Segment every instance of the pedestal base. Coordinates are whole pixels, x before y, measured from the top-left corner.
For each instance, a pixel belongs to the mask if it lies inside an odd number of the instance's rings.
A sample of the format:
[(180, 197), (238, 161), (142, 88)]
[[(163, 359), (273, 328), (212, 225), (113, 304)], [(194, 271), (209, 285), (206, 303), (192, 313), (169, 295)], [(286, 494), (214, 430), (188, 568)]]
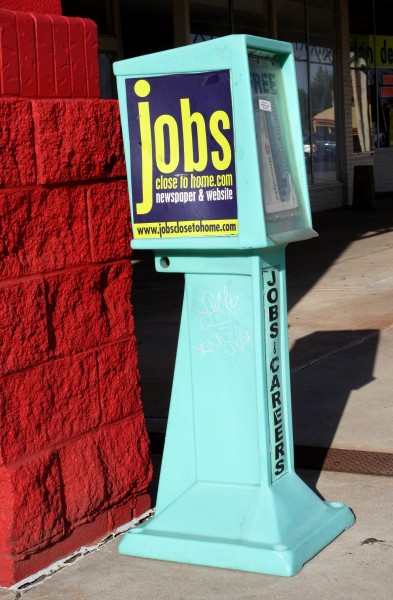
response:
[(160, 514), (126, 533), (118, 548), (120, 553), (140, 557), (284, 576), (291, 576), (298, 572), (305, 563), (354, 523), (354, 516), (348, 507), (340, 503), (323, 502), (294, 474), (288, 474), (267, 491), (254, 486), (235, 486), (230, 484), (196, 483)]
[(246, 257), (184, 258), (171, 256), (170, 262), (177, 271), (191, 270), (186, 275), (185, 294), (168, 424), (158, 492), (156, 517), (126, 534), (119, 549), (122, 554), (279, 575), (293, 575), (311, 558), (354, 522), (354, 516), (348, 507), (338, 503), (326, 503), (307, 487), (294, 471), (285, 285), (284, 252), (281, 248)]

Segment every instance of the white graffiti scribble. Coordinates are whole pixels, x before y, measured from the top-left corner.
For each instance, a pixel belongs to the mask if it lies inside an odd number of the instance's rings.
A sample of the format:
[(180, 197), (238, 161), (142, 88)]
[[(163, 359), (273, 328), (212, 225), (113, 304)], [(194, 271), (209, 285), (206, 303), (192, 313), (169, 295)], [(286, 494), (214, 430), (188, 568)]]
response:
[(213, 327), (221, 326), (231, 322), (232, 317), (235, 316), (235, 310), (237, 306), (239, 298), (238, 296), (232, 296), (226, 287), (224, 287), (222, 292), (214, 294), (210, 291), (206, 291), (203, 295), (201, 301), (203, 309), (198, 311), (200, 315), (200, 325), (202, 330), (207, 330)]
[(226, 329), (221, 332), (215, 331), (212, 337), (205, 340), (196, 347), (200, 352), (202, 356), (211, 354), (220, 349), (227, 355), (234, 355), (239, 350), (244, 353), (246, 346), (250, 341), (251, 337), (248, 330), (241, 330), (235, 325), (233, 325), (233, 330)]
[(200, 316), (199, 321), (202, 332), (208, 332), (208, 336), (196, 347), (202, 357), (210, 355), (216, 352), (221, 351), (228, 355), (234, 355), (239, 351), (244, 353), (251, 340), (251, 336), (248, 329), (239, 326), (237, 322), (237, 312), (239, 296), (233, 295), (229, 292), (228, 288), (224, 286), (222, 290), (215, 294), (210, 291), (206, 291), (203, 295), (201, 299), (202, 310), (197, 310)]

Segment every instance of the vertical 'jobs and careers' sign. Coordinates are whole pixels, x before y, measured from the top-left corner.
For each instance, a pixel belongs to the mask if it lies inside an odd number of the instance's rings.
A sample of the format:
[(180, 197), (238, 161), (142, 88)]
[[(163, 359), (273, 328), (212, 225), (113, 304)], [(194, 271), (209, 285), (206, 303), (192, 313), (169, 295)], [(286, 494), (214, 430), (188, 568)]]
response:
[(220, 236), (237, 235), (238, 230), (232, 104), (229, 70), (190, 74), (180, 74), (141, 78), (130, 78), (126, 80), (127, 101), (130, 141), (132, 200), (135, 238), (169, 238), (182, 236)]

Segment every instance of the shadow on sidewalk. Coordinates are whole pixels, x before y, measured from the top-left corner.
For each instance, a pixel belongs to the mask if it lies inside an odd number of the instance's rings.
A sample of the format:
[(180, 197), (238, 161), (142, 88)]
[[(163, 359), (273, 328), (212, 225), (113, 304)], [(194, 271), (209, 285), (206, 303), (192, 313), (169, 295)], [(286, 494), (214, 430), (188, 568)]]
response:
[[(319, 331), (296, 341), (290, 353), (293, 421), (295, 452), (295, 467), (311, 469), (317, 472), (313, 483), (315, 488), (319, 473), (324, 468), (335, 470), (334, 464), (328, 460), (328, 455), (351, 393), (365, 386), (374, 380), (373, 376), (379, 340), (379, 330), (342, 330), (338, 331)], [(337, 463), (337, 471), (344, 470)], [(372, 401), (370, 397), (370, 410), (372, 410)]]

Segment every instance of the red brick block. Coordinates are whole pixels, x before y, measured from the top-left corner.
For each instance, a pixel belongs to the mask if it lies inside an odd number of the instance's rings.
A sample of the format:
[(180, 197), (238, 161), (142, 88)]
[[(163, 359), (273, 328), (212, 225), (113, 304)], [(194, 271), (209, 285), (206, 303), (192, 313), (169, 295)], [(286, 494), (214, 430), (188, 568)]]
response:
[(43, 188), (36, 188), (0, 191), (0, 221), (3, 226), (2, 247), (0, 251), (0, 279), (15, 278), (28, 274), (41, 273), (70, 266), (91, 262), (87, 225), (85, 189), (79, 185), (78, 187), (56, 188), (50, 190)]
[(35, 22), (36, 40), (37, 65), (38, 81), (38, 97), (54, 97), (56, 93), (54, 72), (55, 74), (54, 61), (54, 41), (52, 31), (52, 22), (50, 16), (46, 14), (33, 14), (32, 16)]
[(13, 504), (12, 500), (13, 496), (13, 486), (7, 469), (0, 467), (0, 529), (1, 533), (0, 538), (0, 556), (10, 552), (10, 543), (13, 515)]
[(21, 465), (0, 468), (0, 481), (5, 484), (0, 486), (0, 505), (6, 508), (10, 516), (8, 523), (8, 546), (11, 554), (17, 554), (25, 556), (63, 537), (65, 533), (64, 510), (61, 494), (61, 484), (58, 457), (54, 452), (49, 455), (35, 458)]
[(60, 14), (62, 13), (61, 0), (1, 0), (1, 4), (3, 8), (14, 10), (31, 12), (42, 13), (55, 13)]
[(84, 38), (84, 28), (82, 19), (74, 18), (68, 18), (70, 62), (72, 87), (72, 97), (87, 97), (87, 83), (85, 57)]
[(142, 501), (145, 507), (151, 507), (148, 493), (136, 498), (130, 497), (125, 504), (116, 506), (100, 513), (94, 520), (83, 524), (72, 530), (68, 530), (66, 537), (28, 556), (19, 555), (13, 556), (9, 554), (1, 556), (0, 565), (0, 585), (8, 587), (32, 574), (36, 573), (84, 546), (94, 545), (108, 534), (114, 531), (117, 527), (130, 521), (129, 515), (136, 513), (135, 504), (138, 508)]
[[(53, 31), (52, 35), (54, 47), (53, 55), (55, 76), (55, 97), (92, 98), (98, 98), (100, 94), (99, 81), (98, 48), (98, 40), (97, 25), (89, 19), (84, 19), (77, 17), (51, 16)], [(67, 80), (59, 78), (59, 73), (67, 74)], [(41, 96), (50, 97), (54, 94), (41, 94)]]
[(16, 28), (18, 43), (18, 55), (20, 83), (20, 95), (26, 97), (35, 97), (38, 93), (36, 47), (35, 24), (31, 14), (26, 12), (16, 12)]
[(0, 65), (0, 87), (2, 95), (18, 96), (20, 91), (19, 78), (18, 43), (17, 37), (15, 12), (0, 8), (0, 21), (1, 25), (0, 48), (0, 54), (1, 58)]
[(16, 96), (49, 98), (62, 97), (85, 97), (99, 98), (98, 38), (96, 25), (92, 20), (75, 17), (65, 17), (60, 14), (53, 14), (61, 11), (51, 11), (45, 6), (45, 10), (29, 11), (24, 6), (21, 12), (15, 12), (15, 4), (11, 5), (13, 10), (4, 10), (4, 1), (0, 10), (1, 33), (0, 40), (0, 94), (4, 96)]
[(51, 351), (57, 356), (79, 351), (122, 338), (130, 337), (133, 333), (133, 325), (130, 298), (131, 276), (131, 267), (129, 262), (122, 262), (95, 268), (89, 268), (64, 273), (46, 279), (48, 288), (48, 316), (50, 324), (51, 340)]
[(132, 313), (132, 308), (130, 296), (131, 292), (131, 276), (132, 272), (131, 261), (125, 261), (109, 265), (103, 268), (101, 277), (102, 293), (105, 302), (107, 319), (110, 327), (110, 336), (111, 340), (119, 339), (132, 336), (134, 333), (134, 323)]
[(89, 227), (91, 235), (92, 259), (96, 262), (131, 256), (130, 242), (131, 238), (131, 221), (129, 199), (126, 181), (92, 185), (88, 187), (87, 196), (89, 215)]
[(54, 66), (55, 74), (54, 72), (55, 80), (56, 96), (64, 98), (70, 97), (72, 93), (72, 88), (69, 49), (68, 26), (68, 20), (62, 16), (56, 15), (50, 15), (53, 32), (53, 38), (55, 41)]
[(146, 431), (144, 415), (140, 413), (132, 417), (100, 429), (98, 436), (100, 453), (105, 467), (107, 489), (109, 494), (110, 502), (115, 505), (131, 494), (138, 495), (146, 491), (152, 476), (152, 466), (149, 451), (149, 439)]
[(20, 459), (37, 451), (80, 435), (96, 427), (100, 421), (100, 407), (96, 360), (95, 355), (91, 353), (56, 361), (4, 378), (1, 383), (2, 391), (0, 398), (0, 412), (3, 416), (0, 434), (0, 462), (8, 463)]
[(0, 585), (12, 585), (12, 583), (19, 582), (34, 573), (34, 574), (63, 558), (78, 550), (83, 546), (95, 545), (113, 531), (113, 528), (109, 528), (108, 511), (104, 511), (92, 521), (81, 525), (72, 531), (68, 530), (66, 537), (45, 548), (41, 549), (37, 552), (29, 556), (17, 555), (13, 557), (1, 557), (0, 564)]
[(100, 457), (95, 439), (90, 435), (82, 438), (60, 450), (59, 455), (64, 494), (65, 508), (65, 517), (71, 528), (92, 519), (92, 516), (100, 512), (106, 500), (106, 492), (104, 472), (104, 466)]
[(151, 507), (151, 498), (149, 494), (145, 493), (140, 495), (136, 498), (135, 506), (133, 510), (132, 517), (133, 518), (137, 518), (139, 517), (148, 511)]
[(0, 186), (7, 186), (12, 187), (35, 184), (36, 180), (36, 175), (34, 141), (34, 127), (30, 101), (10, 99), (0, 99), (0, 149), (1, 153), (0, 170)]
[(41, 279), (33, 279), (22, 283), (9, 286), (0, 286), (0, 376), (11, 372), (26, 368), (47, 359), (48, 355), (48, 340), (44, 285)]
[(0, 566), (0, 585), (7, 587), (9, 587), (17, 581), (15, 574), (15, 569), (14, 560), (12, 556), (6, 555), (1, 557)]
[(38, 183), (42, 184), (59, 182), (99, 180), (125, 176), (125, 167), (117, 100), (65, 100), (61, 101), (39, 100), (32, 101), (35, 128)]
[(111, 507), (108, 512), (108, 525), (109, 531), (114, 531), (119, 527), (132, 521), (133, 519), (138, 517), (147, 512), (151, 507), (151, 498), (150, 494), (146, 492), (139, 495), (131, 496), (123, 503)]
[(139, 372), (137, 362), (136, 344), (134, 338), (126, 342), (104, 347), (98, 353), (98, 364), (101, 402), (102, 408), (102, 422), (105, 423), (121, 419), (143, 409), (142, 407), (140, 395)]

